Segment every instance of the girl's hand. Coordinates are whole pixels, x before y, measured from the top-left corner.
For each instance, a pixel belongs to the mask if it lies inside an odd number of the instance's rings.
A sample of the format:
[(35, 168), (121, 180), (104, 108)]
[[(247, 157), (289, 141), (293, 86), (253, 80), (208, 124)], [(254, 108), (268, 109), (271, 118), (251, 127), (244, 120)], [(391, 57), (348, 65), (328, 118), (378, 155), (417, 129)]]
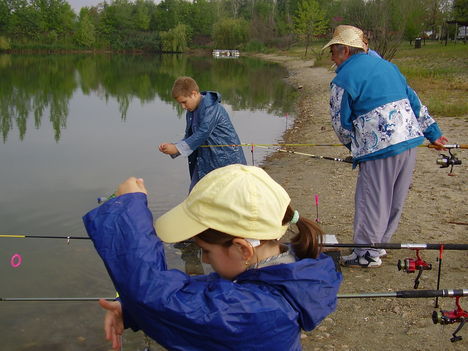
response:
[(130, 177), (125, 181), (121, 184), (120, 184), (116, 193), (114, 194), (117, 196), (129, 193), (141, 192), (145, 194), (147, 194), (148, 193), (144, 185), (144, 181), (142, 178)]
[(104, 299), (100, 299), (99, 302), (100, 306), (107, 311), (105, 316), (104, 323), (104, 328), (106, 339), (112, 342), (112, 348), (115, 350), (120, 350), (121, 346), (121, 337), (123, 333), (124, 329), (123, 317), (121, 305), (120, 301), (108, 301)]

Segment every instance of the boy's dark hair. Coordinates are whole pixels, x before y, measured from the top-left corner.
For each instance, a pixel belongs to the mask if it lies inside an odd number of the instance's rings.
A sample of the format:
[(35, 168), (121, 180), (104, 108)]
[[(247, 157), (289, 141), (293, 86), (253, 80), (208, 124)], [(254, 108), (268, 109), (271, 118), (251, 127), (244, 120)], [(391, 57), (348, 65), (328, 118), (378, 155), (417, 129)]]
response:
[(175, 99), (182, 96), (187, 97), (191, 95), (193, 91), (199, 92), (200, 91), (198, 86), (196, 82), (193, 78), (185, 76), (184, 77), (180, 77), (175, 80), (172, 90), (172, 97)]

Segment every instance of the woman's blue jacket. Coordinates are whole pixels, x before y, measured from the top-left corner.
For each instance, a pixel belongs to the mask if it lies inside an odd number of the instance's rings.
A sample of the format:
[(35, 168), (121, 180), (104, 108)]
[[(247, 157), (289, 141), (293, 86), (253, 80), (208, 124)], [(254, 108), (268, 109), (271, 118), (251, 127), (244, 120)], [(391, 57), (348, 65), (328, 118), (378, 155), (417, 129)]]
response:
[(103, 261), (120, 296), (124, 317), (125, 326), (137, 330), (141, 330), (169, 350), (244, 350), (292, 351), (301, 350), (300, 330), (312, 330), (329, 314), (335, 310), (338, 290), (342, 277), (337, 273), (332, 258), (322, 254), (318, 259), (303, 259), (293, 263), (248, 270), (241, 274), (233, 281), (224, 279), (215, 273), (199, 276), (190, 276), (178, 270), (167, 270), (163, 244), (155, 234), (152, 215), (147, 206), (147, 196), (142, 193), (131, 193), (114, 198), (86, 214), (83, 218), (86, 229)]

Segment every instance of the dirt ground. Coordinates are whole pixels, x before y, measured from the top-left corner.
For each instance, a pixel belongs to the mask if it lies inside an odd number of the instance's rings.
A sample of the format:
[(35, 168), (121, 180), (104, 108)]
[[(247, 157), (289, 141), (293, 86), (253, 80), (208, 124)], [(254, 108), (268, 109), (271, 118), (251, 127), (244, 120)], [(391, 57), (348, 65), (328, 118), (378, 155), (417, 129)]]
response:
[[(303, 334), (304, 350), (457, 350), (468, 350), (468, 327), (463, 328), (459, 334), (464, 339), (451, 344), (450, 339), (458, 324), (443, 326), (433, 323), (431, 318), (435, 302), (433, 298), (406, 299), (398, 298), (367, 298), (363, 299), (340, 299), (336, 312), (325, 319), (317, 329)], [(448, 176), (449, 168), (441, 168), (435, 163), (439, 154), (436, 150), (419, 147), (412, 187), (405, 205), (399, 228), (391, 241), (395, 243), (468, 243), (468, 151), (461, 150), (456, 154), (464, 163), (454, 169), (455, 176)], [(263, 166), (273, 178), (285, 187), (292, 199), (292, 204), (304, 216), (316, 219), (315, 193), (319, 195), (319, 218), (326, 233), (335, 234), (340, 243), (351, 243), (354, 208), (354, 194), (357, 172), (349, 164), (278, 152), (269, 157)], [(259, 55), (263, 58), (283, 64), (290, 71), (287, 81), (299, 90), (299, 98), (294, 126), (283, 136), (284, 143), (338, 143), (331, 126), (329, 114), (329, 84), (335, 73), (323, 68), (312, 68), (312, 62), (281, 56)], [(386, 292), (413, 289), (415, 275), (397, 270), (397, 260), (415, 256), (415, 252), (410, 250), (388, 250), (380, 268), (364, 269), (342, 268), (344, 278), (340, 293)], [(468, 289), (468, 253), (464, 251), (444, 251), (440, 289)], [(467, 144), (468, 118), (452, 118), (440, 116), (436, 119), (450, 143)], [(432, 264), (433, 269), (422, 273), (419, 289), (436, 289), (439, 251), (421, 251), (423, 259)], [(296, 151), (312, 154), (339, 157), (343, 158), (349, 155), (345, 147), (297, 147)], [(454, 298), (439, 298), (439, 305), (444, 310), (455, 310)], [(468, 310), (468, 298), (461, 298), (461, 306)], [(349, 250), (344, 249), (342, 253), (347, 254)]]

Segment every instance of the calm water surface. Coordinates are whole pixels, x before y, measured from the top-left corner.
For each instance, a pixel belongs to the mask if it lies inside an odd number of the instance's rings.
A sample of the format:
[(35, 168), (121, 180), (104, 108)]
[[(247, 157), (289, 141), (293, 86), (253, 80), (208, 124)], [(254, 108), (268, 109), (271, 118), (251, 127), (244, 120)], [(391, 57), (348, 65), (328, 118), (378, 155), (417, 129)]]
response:
[[(187, 160), (181, 157), (174, 160), (156, 150), (160, 142), (175, 142), (182, 138), (185, 125), (184, 113), (171, 99), (171, 86), (178, 76), (189, 75), (197, 80), (202, 90), (216, 90), (222, 94), (224, 104), (243, 143), (276, 143), (288, 125), (295, 98), (294, 92), (281, 81), (288, 73), (276, 65), (253, 59), (220, 59), (180, 56), (107, 56), (103, 55), (89, 56), (72, 55), (50, 56), (0, 55), (0, 117), (2, 133), (0, 144), (0, 235), (27, 235), (86, 236), (80, 217), (97, 205), (96, 197), (111, 194), (119, 183), (130, 176), (143, 177), (150, 194), (149, 204), (155, 218), (181, 201), (188, 191), (189, 181)], [(0, 238), (0, 297), (83, 297), (114, 296), (115, 292), (104, 268), (89, 240), (65, 240)], [(93, 302), (0, 302), (0, 337), (3, 350), (72, 350), (109, 350), (109, 344), (103, 339), (102, 324), (103, 311)], [(183, 246), (166, 248), (169, 265), (193, 273), (208, 269), (198, 264), (192, 252)], [(141, 333), (125, 332), (124, 350), (143, 350), (144, 341)], [(248, 163), (258, 165), (266, 155), (267, 150), (244, 148)], [(22, 256), (22, 264), (17, 268), (11, 267), (10, 260), (15, 253)]]

